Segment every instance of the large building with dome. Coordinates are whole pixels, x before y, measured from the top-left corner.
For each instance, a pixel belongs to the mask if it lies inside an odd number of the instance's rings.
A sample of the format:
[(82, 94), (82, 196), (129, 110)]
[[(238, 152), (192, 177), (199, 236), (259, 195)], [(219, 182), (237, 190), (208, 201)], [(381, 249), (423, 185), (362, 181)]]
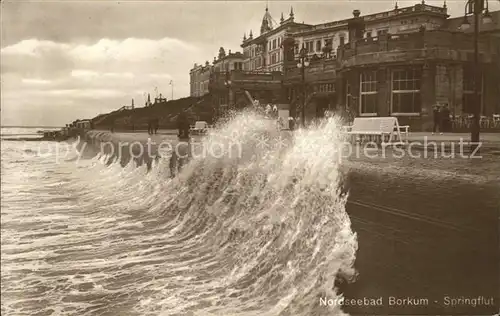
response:
[[(245, 107), (257, 99), (261, 103), (276, 103), (288, 105), (291, 115), (296, 117), (305, 105), (306, 121), (321, 117), (326, 110), (333, 110), (346, 107), (358, 116), (397, 116), (401, 124), (409, 124), (414, 131), (432, 129), (432, 106), (436, 104), (447, 104), (454, 115), (466, 116), (472, 112), (473, 100), (473, 27), (466, 30), (460, 29), (465, 17), (449, 18), (445, 2), (442, 6), (431, 6), (423, 1), (412, 6), (398, 8), (397, 3), (386, 11), (374, 14), (364, 15), (358, 10), (354, 10), (352, 17), (321, 24), (295, 23), (295, 14), (292, 7), (286, 18), (283, 13), (277, 23), (266, 6), (258, 35), (251, 30), (244, 32), (241, 45), (242, 53), (231, 60), (227, 68), (213, 67), (227, 56), (218, 56), (211, 65), (207, 63), (202, 68), (209, 78), (204, 93), (210, 95), (217, 114), (229, 107)], [(488, 12), (489, 22), (480, 24), (479, 44), (481, 77), (480, 82), (481, 115), (488, 116), (500, 112), (500, 11)], [(296, 66), (303, 47), (309, 62), (302, 79), (301, 69)], [(191, 85), (197, 85), (194, 74), (196, 67), (191, 70)]]

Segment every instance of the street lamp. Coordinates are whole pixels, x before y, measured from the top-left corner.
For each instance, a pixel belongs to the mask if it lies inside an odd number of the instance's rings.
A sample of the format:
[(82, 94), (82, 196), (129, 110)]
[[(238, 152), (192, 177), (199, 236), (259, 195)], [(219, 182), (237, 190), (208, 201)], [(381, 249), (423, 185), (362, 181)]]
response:
[(226, 74), (226, 78), (224, 83), (228, 90), (227, 99), (227, 106), (229, 110), (230, 108), (230, 101), (231, 87), (232, 81), (230, 79), (230, 75), (228, 71)]
[(302, 119), (301, 117), (303, 127), (305, 127), (305, 118), (306, 96), (306, 89), (305, 72), (305, 68), (309, 66), (308, 53), (308, 52), (303, 43), (303, 46), (300, 51), (299, 53), (299, 57), (297, 65), (298, 68), (301, 69), (301, 79), (303, 96), (302, 113)]
[(471, 125), (471, 149), (473, 153), (479, 145), (480, 125), (480, 116), (481, 102), (479, 98), (479, 80), (480, 76), (478, 44), (479, 30), (479, 17), (484, 11), (483, 18), (483, 24), (487, 24), (492, 22), (492, 19), (489, 13), (487, 0), (468, 0), (465, 7), (464, 19), (460, 29), (464, 31), (470, 28), (470, 23), (468, 22), (467, 15), (474, 14), (474, 89), (474, 96), (473, 117), (473, 121)]

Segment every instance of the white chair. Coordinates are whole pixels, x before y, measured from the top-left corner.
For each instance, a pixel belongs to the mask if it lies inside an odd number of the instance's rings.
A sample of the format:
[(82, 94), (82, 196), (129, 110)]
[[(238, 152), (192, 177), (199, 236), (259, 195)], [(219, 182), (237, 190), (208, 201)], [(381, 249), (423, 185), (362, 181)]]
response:
[[(409, 130), (409, 126), (400, 126), (396, 117), (358, 117), (354, 119), (352, 126), (344, 126), (342, 130), (344, 134), (351, 135), (360, 137), (365, 136), (380, 136), (383, 145), (391, 145), (406, 144), (408, 139)], [(405, 137), (403, 141), (402, 133)]]
[(500, 114), (493, 114), (492, 119), (493, 127), (497, 128), (500, 127)]
[(489, 118), (486, 116), (481, 116), (480, 119), (480, 127), (485, 128), (489, 128), (490, 122)]

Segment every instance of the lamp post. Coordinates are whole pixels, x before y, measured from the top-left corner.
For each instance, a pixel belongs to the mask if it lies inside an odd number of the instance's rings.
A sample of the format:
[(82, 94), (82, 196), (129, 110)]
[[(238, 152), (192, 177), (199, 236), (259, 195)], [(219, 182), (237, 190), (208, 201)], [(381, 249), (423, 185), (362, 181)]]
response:
[(300, 51), (297, 66), (301, 71), (302, 96), (303, 97), (302, 112), (301, 114), (302, 126), (305, 127), (305, 118), (306, 96), (306, 89), (305, 72), (305, 68), (309, 66), (308, 53), (308, 52), (303, 43), (303, 46)]
[(173, 100), (174, 96), (173, 92), (174, 88), (174, 84), (173, 80), (170, 81), (171, 89), (171, 100)]
[(472, 14), (474, 17), (474, 33), (473, 37), (474, 43), (474, 89), (473, 120), (471, 127), (471, 151), (475, 151), (479, 145), (481, 100), (479, 96), (479, 83), (481, 72), (479, 65), (478, 39), (479, 35), (479, 17), (484, 11), (483, 20), (483, 24), (487, 24), (492, 22), (492, 19), (489, 13), (487, 0), (468, 0), (465, 6), (464, 20), (460, 28), (464, 31), (470, 28), (470, 25), (468, 21), (467, 16)]
[(226, 78), (224, 83), (228, 90), (227, 95), (227, 106), (229, 110), (230, 108), (230, 102), (231, 96), (230, 98), (231, 92), (231, 85), (232, 83), (230, 79), (230, 72), (226, 73)]

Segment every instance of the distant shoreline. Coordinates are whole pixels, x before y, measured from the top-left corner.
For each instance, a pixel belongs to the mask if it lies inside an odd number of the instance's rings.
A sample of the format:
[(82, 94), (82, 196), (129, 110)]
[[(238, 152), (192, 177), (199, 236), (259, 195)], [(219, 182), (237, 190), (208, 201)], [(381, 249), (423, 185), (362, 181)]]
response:
[(0, 127), (3, 128), (61, 128), (64, 126), (13, 126), (7, 126), (1, 125)]

